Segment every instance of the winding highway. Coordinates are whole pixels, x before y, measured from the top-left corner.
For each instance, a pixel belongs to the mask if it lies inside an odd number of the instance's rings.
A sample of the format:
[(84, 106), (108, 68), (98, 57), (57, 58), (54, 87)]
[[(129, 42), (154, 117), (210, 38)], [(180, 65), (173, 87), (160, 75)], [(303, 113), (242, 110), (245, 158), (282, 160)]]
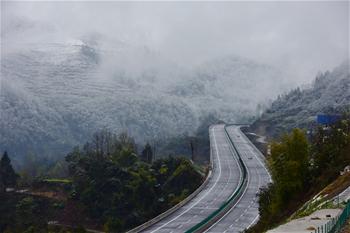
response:
[(256, 195), (261, 187), (266, 185), (272, 180), (263, 162), (264, 160), (262, 155), (242, 132), (239, 126), (228, 126), (227, 131), (235, 147), (246, 167), (248, 172), (248, 183), (243, 193), (235, 205), (218, 221), (211, 226), (206, 232), (216, 233), (235, 232), (241, 232), (253, 225), (259, 219), (258, 204)]
[[(270, 177), (264, 165), (262, 156), (240, 130), (239, 126), (229, 126), (225, 128), (224, 124), (212, 125), (209, 129), (211, 153), (212, 171), (208, 184), (192, 199), (187, 203), (166, 217), (145, 229), (141, 232), (158, 233), (163, 232), (170, 233), (189, 232), (190, 229), (197, 225), (201, 225), (203, 221), (215, 211), (220, 210), (220, 207), (236, 193), (240, 190), (239, 195), (234, 201), (234, 205), (230, 205), (230, 209), (220, 214), (220, 218), (210, 226), (206, 228), (205, 232), (239, 232), (250, 226), (256, 222), (258, 218), (258, 207), (256, 194), (261, 186), (268, 184)], [(238, 153), (239, 153), (247, 171), (247, 177), (244, 179), (244, 170), (241, 164)], [(243, 191), (238, 187), (242, 186), (243, 180), (245, 184)], [(202, 230), (197, 232), (204, 232)]]

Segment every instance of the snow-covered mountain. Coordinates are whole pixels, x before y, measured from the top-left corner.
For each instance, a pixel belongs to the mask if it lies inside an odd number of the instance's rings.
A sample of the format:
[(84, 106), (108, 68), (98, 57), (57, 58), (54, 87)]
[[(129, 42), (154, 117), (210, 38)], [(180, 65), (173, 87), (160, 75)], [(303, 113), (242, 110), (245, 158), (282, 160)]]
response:
[(270, 137), (276, 137), (296, 127), (305, 128), (309, 128), (316, 125), (316, 114), (341, 114), (350, 110), (350, 78), (349, 61), (345, 61), (331, 72), (319, 73), (315, 79), (311, 87), (305, 88), (306, 89), (297, 88), (284, 95), (280, 96), (272, 104), (252, 126), (251, 129), (259, 134), (266, 135)]
[(208, 61), (196, 68), (190, 78), (183, 84), (177, 85), (173, 91), (176, 95), (185, 97), (191, 103), (201, 112), (205, 114), (209, 112), (218, 112), (221, 119), (228, 121), (246, 121), (246, 117), (254, 115), (258, 104), (266, 103), (283, 91), (288, 90), (293, 84), (287, 80), (285, 74), (269, 66), (251, 61), (247, 59), (235, 56), (228, 56)]
[[(165, 59), (160, 54), (145, 47), (132, 46), (119, 40), (112, 47), (99, 43), (99, 40), (94, 37), (83, 40), (73, 40), (63, 43), (37, 43), (22, 45), (16, 49), (3, 52), (1, 59), (0, 126), (0, 150), (7, 150), (19, 158), (28, 153), (49, 156), (59, 156), (69, 151), (71, 147), (85, 142), (94, 132), (102, 128), (108, 128), (116, 132), (127, 131), (139, 141), (154, 140), (194, 131), (198, 125), (201, 117), (214, 112), (223, 120), (233, 122), (254, 114), (257, 103), (264, 102), (285, 90), (288, 85), (284, 80), (282, 74), (271, 67), (233, 56), (213, 60), (189, 70)], [(8, 46), (2, 43), (2, 47)]]

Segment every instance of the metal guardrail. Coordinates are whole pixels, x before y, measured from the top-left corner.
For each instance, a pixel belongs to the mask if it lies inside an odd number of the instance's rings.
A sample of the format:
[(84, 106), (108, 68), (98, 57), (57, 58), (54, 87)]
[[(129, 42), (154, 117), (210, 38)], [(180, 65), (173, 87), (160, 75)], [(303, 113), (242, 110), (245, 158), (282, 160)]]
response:
[(339, 233), (346, 222), (348, 218), (349, 220), (350, 214), (350, 201), (348, 201), (343, 211), (340, 215), (333, 219), (329, 222), (323, 226), (319, 227), (313, 232), (318, 233)]
[(239, 154), (237, 149), (234, 144), (231, 137), (230, 136), (227, 131), (226, 126), (224, 127), (226, 135), (227, 136), (232, 147), (238, 156), (239, 165), (241, 169), (243, 172), (243, 178), (240, 183), (238, 189), (232, 194), (230, 198), (221, 205), (218, 209), (213, 212), (203, 220), (185, 232), (185, 233), (189, 233), (202, 232), (212, 225), (214, 223), (230, 210), (232, 206), (236, 203), (237, 199), (241, 196), (243, 191), (247, 185), (248, 178), (247, 175), (247, 169), (244, 163)]
[(323, 225), (322, 225), (318, 227), (313, 231), (310, 233), (336, 233), (340, 232), (348, 219), (349, 219), (350, 215), (350, 201), (348, 201), (346, 205), (341, 214), (334, 218), (329, 221)]
[(160, 214), (154, 218), (146, 222), (139, 226), (128, 231), (126, 232), (129, 233), (137, 233), (142, 231), (146, 229), (156, 223), (160, 221), (166, 217), (173, 213), (180, 208), (186, 204), (191, 200), (199, 193), (201, 192), (208, 183), (211, 176), (212, 171), (209, 171), (205, 181), (203, 182), (199, 188), (198, 188), (191, 194), (185, 199), (171, 208), (164, 212)]
[[(210, 152), (210, 160), (208, 173), (204, 182), (192, 193), (186, 198), (182, 201), (166, 211), (162, 213), (150, 220), (126, 232), (127, 233), (137, 233), (142, 231), (146, 229), (156, 223), (167, 217), (189, 202), (190, 201), (204, 189), (207, 185), (208, 184), (212, 174), (211, 168), (212, 166), (212, 152)], [(210, 130), (211, 126), (209, 129)]]
[(262, 153), (254, 144), (241, 129), (244, 126), (240, 127), (241, 133), (242, 131), (242, 136), (247, 140), (248, 144), (250, 144), (253, 149), (257, 154), (259, 158), (260, 161), (264, 164), (266, 171), (267, 172), (269, 177), (269, 181), (270, 183), (272, 182), (272, 178), (270, 173), (268, 169), (267, 168), (269, 167), (267, 161), (265, 157)]

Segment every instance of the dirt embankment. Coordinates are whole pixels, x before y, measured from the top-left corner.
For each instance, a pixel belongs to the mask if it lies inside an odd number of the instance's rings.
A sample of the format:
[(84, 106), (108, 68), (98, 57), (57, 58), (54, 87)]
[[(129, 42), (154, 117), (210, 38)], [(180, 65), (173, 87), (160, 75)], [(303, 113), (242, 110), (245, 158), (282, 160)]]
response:
[(268, 137), (267, 137), (263, 134), (258, 134), (249, 127), (242, 127), (242, 131), (252, 142), (260, 151), (261, 153), (265, 155), (267, 154), (268, 142)]

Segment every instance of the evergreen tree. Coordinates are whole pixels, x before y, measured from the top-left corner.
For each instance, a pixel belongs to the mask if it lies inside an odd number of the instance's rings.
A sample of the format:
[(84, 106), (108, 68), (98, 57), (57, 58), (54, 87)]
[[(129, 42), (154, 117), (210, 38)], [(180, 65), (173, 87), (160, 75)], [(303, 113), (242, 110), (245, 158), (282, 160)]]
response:
[(6, 151), (5, 151), (0, 161), (0, 176), (1, 180), (0, 181), (2, 190), (3, 192), (6, 188), (7, 187), (13, 187), (16, 185), (18, 177), (19, 177), (15, 172), (11, 164), (11, 162)]
[(299, 129), (294, 129), (291, 134), (287, 134), (283, 136), (280, 142), (273, 142), (271, 146), (271, 156), (269, 160), (269, 164), (271, 169), (272, 177), (276, 186), (277, 195), (278, 199), (277, 204), (281, 204), (289, 201), (290, 200), (302, 191), (307, 183), (309, 174), (308, 166), (309, 160), (309, 145), (305, 133)]
[(0, 171), (0, 194), (4, 192), (5, 190), (5, 186), (2, 180), (4, 180), (2, 178), (2, 174)]
[(152, 163), (153, 157), (153, 151), (149, 143), (147, 143), (144, 148), (141, 155), (141, 159), (146, 162), (148, 163)]

